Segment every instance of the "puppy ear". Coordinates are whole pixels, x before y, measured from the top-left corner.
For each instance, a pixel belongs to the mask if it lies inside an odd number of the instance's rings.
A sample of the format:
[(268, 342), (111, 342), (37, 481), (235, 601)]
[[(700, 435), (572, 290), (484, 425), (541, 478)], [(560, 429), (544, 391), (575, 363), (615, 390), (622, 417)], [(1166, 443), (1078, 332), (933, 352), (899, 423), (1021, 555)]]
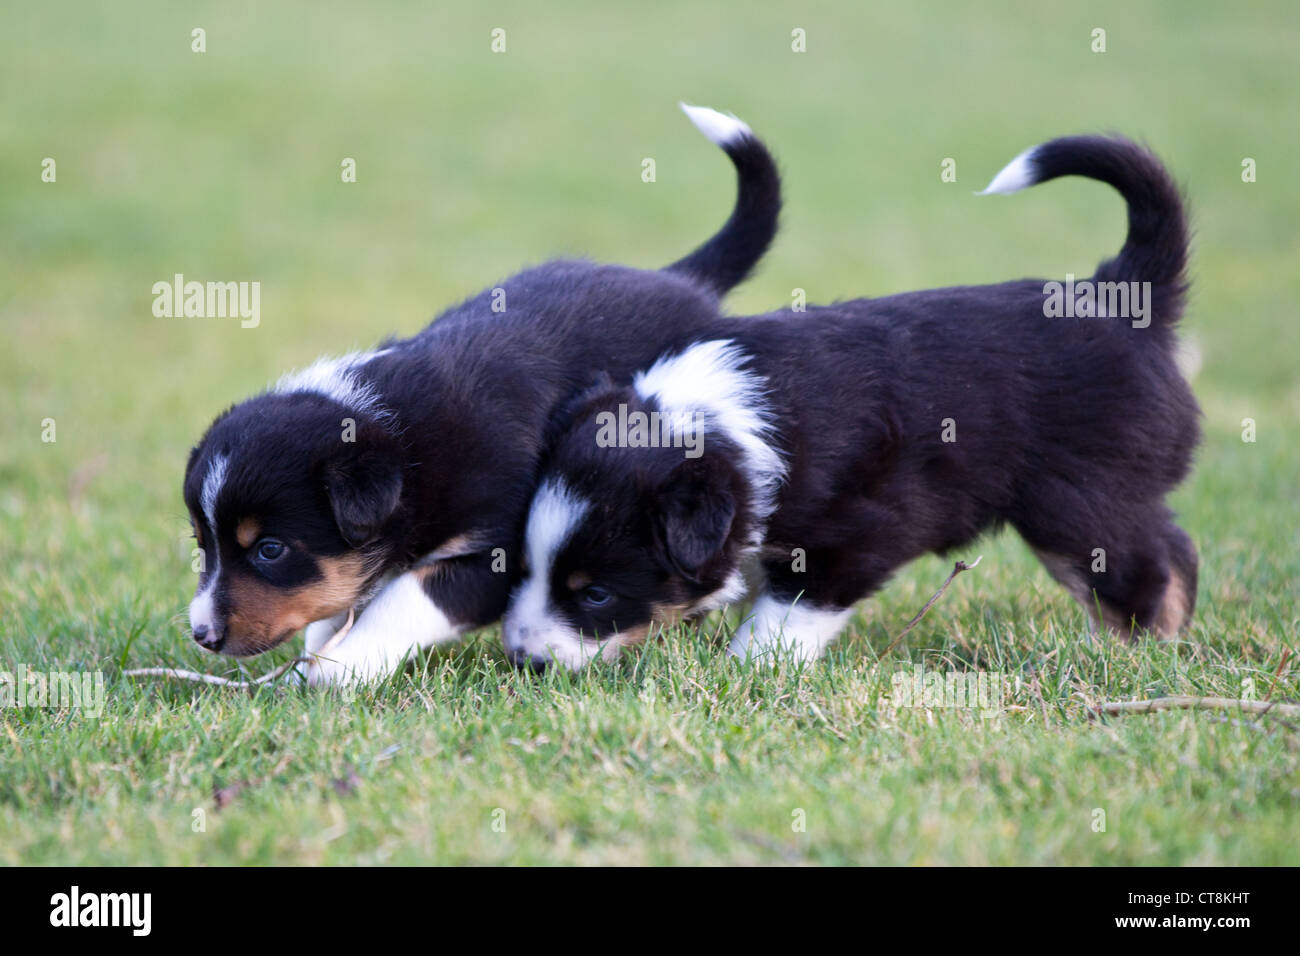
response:
[(403, 485), (402, 460), (395, 442), (389, 439), (378, 443), (348, 443), (336, 457), (325, 464), (323, 471), (324, 484), (340, 534), (349, 547), (359, 548), (373, 541), (396, 511), (399, 504)]
[(736, 514), (736, 507), (725, 464), (719, 459), (698, 458), (685, 460), (653, 495), (659, 545), (668, 564), (689, 581), (700, 583), (705, 566), (721, 553), (728, 539)]

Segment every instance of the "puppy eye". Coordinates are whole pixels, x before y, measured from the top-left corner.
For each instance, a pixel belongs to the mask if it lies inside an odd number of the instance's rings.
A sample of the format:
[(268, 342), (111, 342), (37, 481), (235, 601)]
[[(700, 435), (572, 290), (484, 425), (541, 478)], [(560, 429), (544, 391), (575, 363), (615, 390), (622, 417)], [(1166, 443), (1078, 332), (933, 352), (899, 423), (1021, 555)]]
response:
[(267, 538), (257, 543), (255, 547), (255, 554), (258, 559), (265, 562), (274, 562), (286, 553), (287, 547), (277, 539)]
[(604, 588), (594, 584), (583, 589), (580, 595), (580, 601), (589, 608), (598, 608), (609, 604), (613, 597), (612, 593)]

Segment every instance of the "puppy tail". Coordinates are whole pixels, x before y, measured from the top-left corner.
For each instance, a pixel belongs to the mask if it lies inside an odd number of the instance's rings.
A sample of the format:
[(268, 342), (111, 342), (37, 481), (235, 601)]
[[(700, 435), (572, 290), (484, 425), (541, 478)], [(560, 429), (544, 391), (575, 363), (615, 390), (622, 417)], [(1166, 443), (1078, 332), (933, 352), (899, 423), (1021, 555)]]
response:
[(1007, 193), (1063, 176), (1076, 175), (1098, 180), (1114, 187), (1127, 202), (1129, 230), (1119, 255), (1100, 264), (1093, 279), (1100, 282), (1150, 282), (1154, 324), (1169, 327), (1180, 317), (1187, 285), (1185, 276), (1189, 239), (1183, 203), (1175, 183), (1159, 159), (1148, 150), (1122, 137), (1074, 136), (1047, 141), (1020, 154), (997, 174), (982, 194)]
[(692, 106), (682, 103), (681, 107), (691, 121), (708, 139), (723, 149), (735, 166), (738, 180), (737, 199), (730, 217), (715, 235), (688, 255), (666, 267), (666, 271), (688, 275), (723, 295), (749, 275), (771, 245), (776, 233), (782, 200), (779, 173), (772, 155), (746, 124), (734, 116), (703, 107)]

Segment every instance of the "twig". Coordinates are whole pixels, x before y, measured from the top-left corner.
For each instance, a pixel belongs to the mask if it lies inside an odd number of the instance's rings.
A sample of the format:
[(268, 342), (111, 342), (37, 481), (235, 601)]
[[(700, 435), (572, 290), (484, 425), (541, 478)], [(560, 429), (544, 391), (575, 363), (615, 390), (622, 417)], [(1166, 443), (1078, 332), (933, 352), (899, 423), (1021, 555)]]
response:
[(249, 689), (272, 682), (282, 676), (297, 665), (305, 663), (310, 667), (318, 658), (323, 656), (343, 639), (353, 626), (355, 619), (355, 611), (349, 608), (349, 617), (344, 626), (337, 632), (316, 652), (310, 656), (295, 657), (262, 676), (251, 680), (239, 680), (182, 669), (157, 667), (128, 670), (123, 672), (124, 677), (164, 677), (242, 689)]
[(943, 584), (879, 656), (884, 657), (914, 628), (930, 609), (945, 592), (955, 577), (962, 572), (975, 568), (982, 560), (982, 555), (970, 564), (960, 560), (955, 563), (952, 571)]
[(355, 610), (350, 608), (348, 619), (344, 625), (319, 649), (312, 653), (312, 658), (311, 663), (314, 663), (317, 658), (322, 658), (326, 657), (327, 652), (333, 649), (350, 631), (355, 621)]
[(1173, 709), (1195, 709), (1241, 711), (1262, 715), (1267, 714), (1279, 716), (1300, 717), (1300, 705), (1215, 697), (1170, 696), (1146, 700), (1101, 702), (1092, 706), (1097, 713), (1114, 714), (1148, 713)]
[(273, 681), (301, 662), (310, 664), (312, 659), (305, 657), (295, 657), (266, 674), (252, 680), (238, 680), (215, 675), (180, 669), (159, 667), (128, 670), (122, 673), (127, 677), (165, 677), (243, 689), (248, 689)]

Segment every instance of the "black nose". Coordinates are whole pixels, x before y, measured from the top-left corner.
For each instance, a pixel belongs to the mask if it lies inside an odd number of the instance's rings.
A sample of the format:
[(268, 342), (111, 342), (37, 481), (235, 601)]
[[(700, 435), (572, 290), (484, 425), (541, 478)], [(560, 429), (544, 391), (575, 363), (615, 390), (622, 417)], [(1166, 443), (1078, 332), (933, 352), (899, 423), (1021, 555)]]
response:
[(518, 670), (530, 670), (535, 673), (545, 672), (548, 662), (545, 657), (528, 653), (522, 650), (511, 650), (507, 652), (508, 659)]
[(198, 644), (206, 649), (214, 651), (218, 650), (224, 641), (224, 635), (206, 625), (198, 625), (193, 628), (193, 638)]

